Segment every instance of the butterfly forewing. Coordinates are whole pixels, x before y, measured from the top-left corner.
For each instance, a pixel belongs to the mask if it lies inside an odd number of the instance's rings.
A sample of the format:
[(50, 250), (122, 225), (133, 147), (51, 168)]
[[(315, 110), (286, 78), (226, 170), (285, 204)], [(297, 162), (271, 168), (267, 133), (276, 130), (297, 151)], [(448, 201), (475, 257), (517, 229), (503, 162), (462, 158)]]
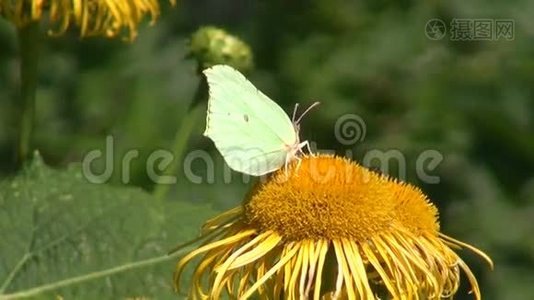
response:
[(204, 71), (207, 77), (210, 92), (209, 97), (207, 121), (205, 135), (211, 138), (229, 166), (234, 170), (253, 175), (261, 175), (276, 170), (284, 164), (288, 151), (288, 146), (296, 143), (298, 139), (293, 124), (285, 112), (279, 106), (260, 91), (240, 73), (229, 66), (217, 65)]

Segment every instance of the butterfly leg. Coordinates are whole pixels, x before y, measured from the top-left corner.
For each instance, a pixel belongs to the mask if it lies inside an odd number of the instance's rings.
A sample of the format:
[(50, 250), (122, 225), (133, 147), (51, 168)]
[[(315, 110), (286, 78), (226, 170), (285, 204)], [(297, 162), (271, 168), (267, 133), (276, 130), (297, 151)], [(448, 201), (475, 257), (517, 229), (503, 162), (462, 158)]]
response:
[(304, 153), (302, 150), (305, 146), (311, 156), (315, 156), (315, 155), (312, 151), (310, 147), (310, 145), (309, 140), (308, 142), (307, 140), (299, 144), (299, 151), (301, 154), (305, 154)]
[(297, 172), (300, 167), (302, 160), (300, 157), (294, 154), (287, 154), (285, 158), (284, 165), (285, 172), (286, 178), (287, 180), (289, 177), (288, 170), (288, 166), (290, 162), (291, 159), (293, 159), (297, 160), (297, 165), (295, 169), (295, 172)]
[(307, 140), (306, 142), (306, 146), (308, 151), (312, 156), (316, 156), (314, 152), (312, 151), (310, 147), (310, 144)]
[(288, 169), (289, 159), (289, 155), (286, 155), (284, 162), (284, 168), (286, 179), (288, 178)]
[(297, 173), (301, 165), (302, 159), (300, 157), (296, 157), (297, 161), (297, 165), (295, 170), (296, 170)]

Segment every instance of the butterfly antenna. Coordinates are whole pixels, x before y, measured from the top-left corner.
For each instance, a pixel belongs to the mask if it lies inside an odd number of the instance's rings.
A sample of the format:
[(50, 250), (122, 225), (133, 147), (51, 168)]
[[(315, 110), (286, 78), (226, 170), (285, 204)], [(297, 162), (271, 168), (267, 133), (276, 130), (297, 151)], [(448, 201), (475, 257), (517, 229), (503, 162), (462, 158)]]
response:
[(292, 122), (295, 123), (296, 114), (298, 109), (299, 103), (296, 103), (293, 111), (292, 118)]
[(320, 104), (320, 102), (316, 101), (307, 108), (294, 123), (299, 124), (302, 119), (311, 109)]

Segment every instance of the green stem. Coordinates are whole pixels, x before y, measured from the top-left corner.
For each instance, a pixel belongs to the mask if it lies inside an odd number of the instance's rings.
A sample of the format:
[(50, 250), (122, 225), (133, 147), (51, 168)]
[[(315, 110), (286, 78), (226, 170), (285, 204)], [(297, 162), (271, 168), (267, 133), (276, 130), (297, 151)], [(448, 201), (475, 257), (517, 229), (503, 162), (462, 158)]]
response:
[(18, 29), (20, 60), (20, 76), (21, 80), (20, 91), (20, 125), (17, 158), (20, 163), (24, 162), (31, 154), (32, 148), (32, 141), (35, 113), (35, 98), (38, 76), (38, 65), (40, 42), (40, 26), (39, 22), (32, 22)]
[[(206, 80), (202, 77), (192, 102), (188, 109), (188, 110), (181, 122), (180, 126), (176, 133), (174, 140), (173, 153), (173, 160), (171, 164), (163, 173), (165, 175), (175, 175), (182, 162), (185, 150), (191, 134), (196, 125), (197, 125), (203, 114), (202, 105), (200, 105), (207, 96), (208, 89)], [(165, 198), (171, 187), (169, 184), (157, 184), (154, 190), (154, 196), (160, 200)]]
[(40, 294), (58, 289), (64, 287), (89, 281), (119, 273), (160, 263), (173, 259), (178, 256), (183, 254), (183, 252), (191, 248), (185, 248), (180, 251), (170, 255), (166, 255), (130, 263), (116, 267), (83, 275), (63, 280), (29, 289), (24, 291), (12, 293), (13, 294), (0, 295), (0, 300), (17, 299), (32, 297)]
[(22, 268), (31, 257), (32, 256), (28, 254), (24, 254), (23, 256), (18, 262), (13, 269), (9, 274), (0, 288), (0, 295), (4, 293), (5, 291), (9, 286), (15, 277), (16, 275)]

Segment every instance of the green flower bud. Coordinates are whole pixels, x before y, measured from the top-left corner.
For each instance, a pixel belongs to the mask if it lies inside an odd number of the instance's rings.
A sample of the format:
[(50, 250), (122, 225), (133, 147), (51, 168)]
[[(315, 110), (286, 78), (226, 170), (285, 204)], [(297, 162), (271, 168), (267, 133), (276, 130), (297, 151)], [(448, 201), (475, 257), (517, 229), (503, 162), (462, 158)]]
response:
[(192, 35), (190, 43), (190, 54), (198, 61), (200, 69), (204, 69), (217, 64), (224, 64), (229, 65), (244, 73), (250, 71), (253, 67), (253, 57), (251, 49), (245, 42), (221, 29), (211, 26), (206, 26), (199, 29)]

